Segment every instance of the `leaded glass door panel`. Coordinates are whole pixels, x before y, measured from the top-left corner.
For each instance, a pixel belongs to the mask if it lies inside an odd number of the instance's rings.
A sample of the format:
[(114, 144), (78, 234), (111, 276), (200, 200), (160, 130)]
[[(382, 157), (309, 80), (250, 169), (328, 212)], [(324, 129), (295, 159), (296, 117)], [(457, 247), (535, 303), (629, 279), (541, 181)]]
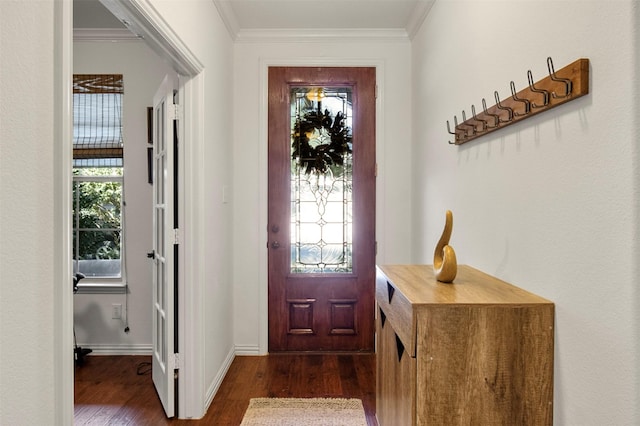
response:
[(373, 351), (375, 264), (375, 68), (297, 68), (271, 67), (269, 72), (269, 351)]

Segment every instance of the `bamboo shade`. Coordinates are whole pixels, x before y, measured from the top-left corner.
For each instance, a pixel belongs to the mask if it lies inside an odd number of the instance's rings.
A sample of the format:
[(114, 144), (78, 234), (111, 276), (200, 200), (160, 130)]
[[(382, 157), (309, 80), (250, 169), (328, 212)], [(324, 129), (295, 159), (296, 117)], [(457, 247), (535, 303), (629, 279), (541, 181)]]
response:
[(73, 150), (75, 166), (105, 166), (122, 165), (123, 149), (122, 126), (122, 112), (123, 76), (119, 74), (74, 74), (73, 85), (74, 131)]

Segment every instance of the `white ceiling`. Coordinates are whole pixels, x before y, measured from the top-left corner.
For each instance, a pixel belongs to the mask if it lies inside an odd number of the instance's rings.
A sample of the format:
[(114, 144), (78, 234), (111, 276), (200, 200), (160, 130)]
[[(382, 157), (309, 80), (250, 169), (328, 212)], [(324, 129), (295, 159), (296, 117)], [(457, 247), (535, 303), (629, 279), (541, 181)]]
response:
[[(245, 31), (269, 30), (401, 30), (411, 37), (420, 25), (435, 0), (211, 0), (219, 10), (226, 25), (234, 37)], [(74, 28), (123, 28), (122, 24), (97, 0), (74, 0)]]
[(389, 29), (404, 30), (410, 34), (420, 25), (434, 0), (214, 0), (231, 31), (237, 33), (248, 30), (276, 30), (357, 29)]

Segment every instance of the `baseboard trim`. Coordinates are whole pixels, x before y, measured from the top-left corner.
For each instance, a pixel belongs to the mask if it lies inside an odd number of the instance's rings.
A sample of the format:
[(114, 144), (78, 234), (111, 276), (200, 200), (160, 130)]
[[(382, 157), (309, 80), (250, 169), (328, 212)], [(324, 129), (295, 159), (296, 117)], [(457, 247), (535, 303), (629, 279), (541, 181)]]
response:
[(152, 345), (150, 344), (137, 344), (133, 345), (129, 344), (94, 344), (87, 343), (77, 345), (83, 348), (88, 348), (93, 351), (88, 356), (111, 355), (146, 355), (151, 356), (153, 352)]
[(205, 412), (207, 411), (211, 404), (231, 365), (235, 357), (235, 350), (231, 349), (228, 354), (216, 376), (207, 390), (205, 404)]
[(235, 345), (235, 355), (263, 355), (263, 353), (261, 353), (260, 348), (258, 345)]

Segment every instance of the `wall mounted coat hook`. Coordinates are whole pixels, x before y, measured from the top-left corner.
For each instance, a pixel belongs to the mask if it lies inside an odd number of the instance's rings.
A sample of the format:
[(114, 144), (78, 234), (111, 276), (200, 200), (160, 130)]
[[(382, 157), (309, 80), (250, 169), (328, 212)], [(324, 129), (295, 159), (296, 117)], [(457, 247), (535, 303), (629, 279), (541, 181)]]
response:
[(510, 84), (512, 96), (512, 99), (517, 102), (520, 102), (524, 104), (524, 112), (520, 113), (515, 112), (513, 113), (517, 116), (523, 116), (529, 113), (531, 109), (531, 102), (527, 99), (518, 97), (516, 92), (515, 85), (514, 81), (511, 81)]
[(565, 84), (565, 95), (558, 95), (554, 90), (551, 94), (553, 98), (565, 98), (571, 95), (572, 89), (572, 82), (570, 79), (562, 78), (557, 77), (555, 71), (553, 64), (552, 58), (548, 56), (547, 60), (547, 64), (549, 75), (552, 81), (556, 82), (560, 82)]
[(457, 134), (456, 132), (452, 132), (450, 128), (450, 124), (448, 120), (446, 121), (447, 129), (448, 133), (452, 135), (454, 135), (454, 142), (448, 141), (449, 144), (455, 144), (457, 139)]
[(541, 105), (537, 105), (536, 103), (532, 103), (532, 107), (535, 108), (540, 108), (548, 105), (549, 101), (549, 92), (545, 90), (539, 89), (535, 87), (531, 70), (528, 70), (527, 76), (528, 75), (529, 88), (532, 92), (537, 93), (539, 93), (543, 95), (543, 104)]
[(497, 114), (493, 114), (488, 112), (486, 104), (486, 100), (484, 98), (482, 99), (483, 111), (486, 116), (493, 117), (494, 119), (494, 124), (493, 126), (489, 126), (489, 129), (497, 128), (499, 124), (499, 117)]
[(467, 137), (466, 136), (464, 133), (460, 136), (458, 132), (460, 131), (458, 122), (457, 118), (458, 117), (454, 115), (454, 131), (456, 134), (456, 139), (463, 138)]
[(477, 130), (475, 125), (470, 123), (466, 124), (463, 123), (466, 123), (467, 121), (466, 114), (464, 110), (462, 110), (462, 114), (463, 124), (461, 124), (462, 127), (463, 125), (469, 128), (471, 128), (471, 136), (477, 133)]
[(556, 72), (552, 59), (548, 56), (547, 63), (549, 75), (538, 81), (534, 82), (531, 70), (527, 72), (528, 86), (516, 92), (514, 81), (510, 82), (511, 95), (501, 100), (498, 91), (494, 91), (495, 105), (487, 107), (486, 100), (482, 98), (482, 110), (477, 113), (475, 106), (471, 105), (472, 116), (467, 119), (465, 111), (463, 111), (463, 121), (458, 123), (457, 116), (454, 116), (454, 129), (447, 121), (447, 129), (449, 134), (453, 134), (455, 138), (452, 144), (460, 145), (519, 121), (529, 118), (570, 101), (576, 100), (589, 93), (589, 59), (584, 58), (578, 59), (562, 68)]
[(514, 112), (512, 108), (505, 106), (502, 105), (500, 101), (499, 93), (496, 91), (494, 91), (494, 95), (496, 102), (496, 108), (499, 110), (503, 111), (507, 111), (508, 115), (508, 119), (504, 120), (500, 119), (501, 123), (507, 123), (512, 121), (514, 116)]
[(481, 131), (486, 131), (486, 130), (488, 127), (488, 123), (486, 120), (480, 119), (477, 117), (474, 105), (471, 105), (472, 116), (475, 121), (481, 124)]
[(457, 120), (457, 116), (454, 115), (454, 128), (456, 132), (461, 132), (461, 134), (457, 134), (463, 139), (466, 139), (467, 137), (467, 133), (465, 129), (460, 128), (460, 125)]
[(456, 135), (456, 133), (451, 131), (450, 126), (450, 124), (448, 120), (446, 121), (447, 129), (448, 133), (452, 135)]

